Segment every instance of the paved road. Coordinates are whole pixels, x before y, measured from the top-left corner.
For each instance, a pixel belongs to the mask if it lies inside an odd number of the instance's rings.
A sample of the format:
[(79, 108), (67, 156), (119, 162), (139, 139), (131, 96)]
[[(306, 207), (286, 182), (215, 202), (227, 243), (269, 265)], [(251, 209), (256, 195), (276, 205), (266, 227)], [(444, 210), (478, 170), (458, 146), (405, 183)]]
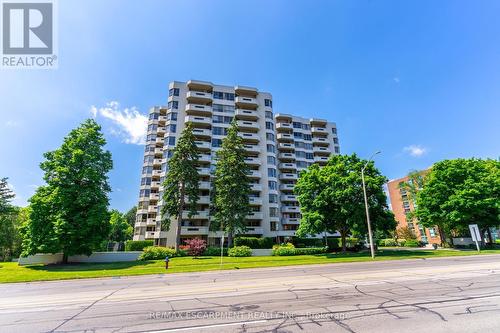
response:
[(304, 266), (132, 277), (11, 284), (0, 285), (0, 332), (218, 332), (412, 332), (500, 332), (500, 255), (483, 256)]

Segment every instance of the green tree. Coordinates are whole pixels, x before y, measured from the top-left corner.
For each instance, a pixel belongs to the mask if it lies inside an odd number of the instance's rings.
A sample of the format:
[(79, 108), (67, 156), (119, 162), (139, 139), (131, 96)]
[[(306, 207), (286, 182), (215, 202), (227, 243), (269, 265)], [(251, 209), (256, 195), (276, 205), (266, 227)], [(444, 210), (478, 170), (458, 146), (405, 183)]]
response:
[(182, 133), (171, 157), (168, 162), (168, 171), (164, 183), (163, 205), (161, 210), (162, 218), (162, 228), (169, 230), (171, 223), (170, 217), (177, 218), (175, 248), (178, 251), (180, 244), (180, 238), (182, 219), (182, 212), (188, 207), (188, 217), (195, 215), (197, 202), (199, 198), (199, 176), (197, 168), (198, 158), (199, 160), (198, 151), (193, 133), (192, 123), (188, 123)]
[[(318, 234), (324, 232), (339, 232), (342, 240), (342, 250), (346, 251), (346, 238), (349, 234), (366, 235), (367, 231), (365, 211), (361, 178), (361, 170), (366, 162), (354, 155), (337, 155), (331, 156), (327, 164), (323, 167), (314, 164), (301, 173), (294, 190), (297, 195), (301, 210), (302, 218), (297, 234), (301, 236)], [(387, 180), (374, 166), (373, 162), (369, 162), (365, 170), (365, 181), (371, 221), (373, 226), (373, 230), (394, 230), (396, 223), (393, 216), (389, 211), (387, 206), (386, 197), (383, 186)]]
[(24, 209), (11, 205), (11, 201), (15, 196), (12, 190), (8, 187), (7, 178), (1, 178), (0, 181), (0, 256), (1, 260), (9, 260), (13, 257), (18, 257), (21, 247), (19, 228), (22, 220), (21, 220)]
[(232, 246), (233, 236), (238, 233), (246, 231), (245, 220), (250, 211), (249, 201), (250, 185), (250, 180), (248, 176), (250, 170), (248, 166), (245, 162), (245, 151), (242, 139), (238, 134), (238, 127), (234, 118), (228, 130), (227, 136), (222, 140), (222, 147), (217, 153), (217, 159), (213, 184), (214, 191), (213, 202), (214, 219), (210, 226), (212, 230), (222, 230), (228, 234), (228, 246)]
[(24, 254), (47, 253), (63, 252), (63, 262), (67, 263), (69, 255), (83, 254), (90, 255), (94, 249), (99, 247), (102, 241), (107, 239), (109, 232), (109, 218), (107, 208), (109, 204), (108, 194), (111, 190), (108, 181), (107, 173), (112, 169), (112, 161), (110, 152), (103, 149), (106, 142), (101, 132), (101, 128), (93, 119), (88, 119), (66, 136), (60, 148), (44, 154), (45, 159), (40, 166), (45, 173), (44, 178), (46, 185), (39, 187), (33, 197), (29, 199), (30, 205), (29, 219), (23, 228), (24, 238), (23, 246)]
[(132, 238), (133, 232), (133, 228), (127, 221), (126, 217), (117, 210), (111, 210), (110, 217), (109, 221), (111, 230), (109, 236), (109, 241), (119, 242), (123, 242)]
[(9, 178), (0, 178), (0, 214), (6, 213), (10, 211), (12, 208), (12, 206), (10, 202), (15, 196), (15, 195), (11, 189), (9, 188), (7, 180)]
[(124, 216), (128, 224), (133, 228), (135, 227), (135, 224), (137, 212), (137, 206), (134, 206), (124, 214)]
[(444, 160), (433, 165), (432, 169), (422, 190), (418, 192), (416, 215), (423, 226), (428, 227), (438, 226), (442, 243), (452, 244), (453, 235), (466, 233), (470, 224), (477, 224), (483, 232), (487, 232), (491, 242), (491, 234), (488, 228), (500, 225), (500, 162), (489, 159), (485, 160), (472, 158), (465, 159)]

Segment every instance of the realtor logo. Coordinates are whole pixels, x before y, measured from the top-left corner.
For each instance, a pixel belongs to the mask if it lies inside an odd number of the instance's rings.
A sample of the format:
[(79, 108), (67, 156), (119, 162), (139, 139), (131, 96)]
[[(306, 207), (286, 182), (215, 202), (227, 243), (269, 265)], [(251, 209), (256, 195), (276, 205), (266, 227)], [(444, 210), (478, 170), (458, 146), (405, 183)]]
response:
[(12, 1), (7, 0), (2, 3), (2, 68), (57, 68), (57, 57), (55, 54), (55, 27), (54, 2), (49, 0), (28, 2)]

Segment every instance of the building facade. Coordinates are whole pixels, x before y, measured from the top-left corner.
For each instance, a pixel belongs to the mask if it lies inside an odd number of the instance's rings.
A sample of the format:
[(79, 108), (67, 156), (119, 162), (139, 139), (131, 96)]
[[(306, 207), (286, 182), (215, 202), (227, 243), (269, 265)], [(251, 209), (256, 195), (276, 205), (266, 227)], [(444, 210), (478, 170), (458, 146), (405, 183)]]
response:
[[(437, 227), (431, 228), (426, 228), (419, 224), (417, 218), (409, 218), (408, 214), (416, 209), (416, 204), (409, 194), (405, 189), (401, 188), (401, 184), (409, 181), (409, 177), (401, 178), (389, 181), (387, 185), (392, 210), (398, 223), (397, 228), (408, 227), (417, 237), (417, 239), (425, 243), (436, 244), (440, 244), (441, 242)], [(421, 172), (424, 174), (429, 171), (425, 170)]]
[(213, 244), (221, 237), (220, 233), (209, 231), (211, 182), (215, 161), (215, 153), (220, 147), (232, 120), (236, 118), (247, 156), (246, 161), (250, 168), (251, 189), (250, 204), (252, 211), (246, 218), (247, 236), (260, 236), (280, 238), (293, 236), (301, 218), (297, 200), (293, 193), (293, 187), (298, 177), (298, 172), (313, 163), (325, 164), (330, 154), (339, 154), (339, 145), (336, 125), (321, 119), (306, 119), (286, 114), (274, 114), (272, 95), (252, 87), (216, 85), (210, 82), (192, 80), (187, 82), (170, 82), (167, 106), (155, 107), (150, 110), (137, 214), (133, 240), (153, 239), (156, 245), (172, 245), (175, 239), (176, 221), (172, 220), (170, 231), (161, 230), (160, 214), (163, 181), (167, 171), (167, 164), (180, 135), (186, 124), (191, 122), (199, 151), (200, 196), (197, 206), (198, 213), (190, 218), (184, 213), (181, 229), (181, 239), (200, 237)]

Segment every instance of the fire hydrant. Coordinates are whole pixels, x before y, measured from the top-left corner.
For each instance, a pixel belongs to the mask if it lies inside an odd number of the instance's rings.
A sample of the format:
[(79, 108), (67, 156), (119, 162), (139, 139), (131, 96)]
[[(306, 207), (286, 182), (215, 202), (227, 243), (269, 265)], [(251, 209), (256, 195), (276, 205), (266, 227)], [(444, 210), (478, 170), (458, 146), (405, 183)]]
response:
[(170, 257), (166, 256), (165, 261), (165, 268), (167, 271), (169, 264), (169, 258)]

